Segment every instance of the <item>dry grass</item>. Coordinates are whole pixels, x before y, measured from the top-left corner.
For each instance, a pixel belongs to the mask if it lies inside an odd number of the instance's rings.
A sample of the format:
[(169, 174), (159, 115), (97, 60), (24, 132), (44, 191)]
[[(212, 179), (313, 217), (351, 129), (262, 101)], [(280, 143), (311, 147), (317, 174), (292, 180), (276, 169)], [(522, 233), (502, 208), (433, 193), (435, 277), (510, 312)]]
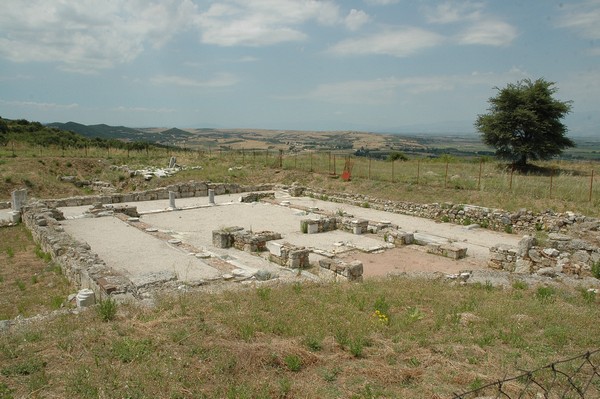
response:
[[(569, 355), (582, 353), (597, 345), (599, 307), (585, 300), (579, 291), (554, 291), (551, 301), (538, 299), (535, 289), (498, 290), (483, 286), (452, 286), (442, 282), (396, 278), (391, 280), (366, 282), (360, 285), (295, 285), (253, 288), (217, 294), (190, 293), (162, 297), (154, 309), (122, 305), (114, 322), (103, 322), (94, 311), (68, 316), (0, 337), (0, 383), (13, 390), (15, 396), (96, 398), (100, 397), (221, 398), (316, 398), (374, 398), (381, 397), (432, 398), (446, 397), (477, 384), (516, 374), (519, 369), (532, 369)], [(375, 308), (385, 308), (390, 323), (382, 323), (374, 315)]]
[(0, 320), (10, 319), (20, 315), (25, 317), (50, 311), (61, 307), (70, 291), (71, 286), (62, 274), (60, 268), (48, 261), (49, 255), (45, 254), (36, 246), (28, 232), (23, 225), (9, 228), (0, 228)]
[[(502, 164), (489, 161), (484, 163), (463, 161), (450, 157), (433, 160), (424, 159), (393, 163), (353, 157), (352, 182), (343, 182), (339, 178), (345, 163), (343, 154), (316, 153), (286, 154), (280, 159), (278, 151), (191, 151), (174, 153), (172, 149), (146, 151), (128, 153), (124, 150), (88, 149), (86, 157), (80, 149), (67, 149), (63, 158), (59, 149), (43, 149), (42, 155), (34, 148), (18, 149), (16, 158), (6, 157), (0, 160), (0, 191), (7, 199), (12, 189), (27, 187), (32, 195), (39, 197), (52, 197), (93, 194), (91, 189), (59, 181), (58, 176), (73, 175), (82, 180), (100, 180), (112, 183), (117, 190), (123, 192), (148, 189), (190, 179), (246, 183), (291, 183), (295, 181), (311, 186), (322, 187), (334, 192), (375, 193), (379, 198), (427, 203), (444, 201), (473, 204), (512, 211), (524, 208), (535, 211), (553, 210), (557, 212), (573, 211), (592, 216), (600, 216), (600, 184), (590, 175), (598, 176), (597, 164), (589, 162), (540, 163), (538, 171), (527, 175), (512, 173)], [(156, 179), (146, 183), (141, 176), (131, 178), (123, 172), (111, 170), (111, 166), (127, 165), (133, 169), (151, 166), (166, 166), (171, 155), (176, 155), (179, 165), (199, 166), (203, 169), (187, 170), (167, 179)]]

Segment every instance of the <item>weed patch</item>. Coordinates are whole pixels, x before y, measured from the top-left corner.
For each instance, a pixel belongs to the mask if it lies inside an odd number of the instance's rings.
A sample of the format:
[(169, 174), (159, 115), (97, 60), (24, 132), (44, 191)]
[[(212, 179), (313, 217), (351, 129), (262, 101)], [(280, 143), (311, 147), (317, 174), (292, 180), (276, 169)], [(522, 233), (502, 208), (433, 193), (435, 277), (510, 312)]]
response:
[(101, 320), (105, 322), (111, 321), (115, 319), (117, 312), (117, 303), (113, 299), (110, 298), (100, 301), (97, 307), (97, 312)]

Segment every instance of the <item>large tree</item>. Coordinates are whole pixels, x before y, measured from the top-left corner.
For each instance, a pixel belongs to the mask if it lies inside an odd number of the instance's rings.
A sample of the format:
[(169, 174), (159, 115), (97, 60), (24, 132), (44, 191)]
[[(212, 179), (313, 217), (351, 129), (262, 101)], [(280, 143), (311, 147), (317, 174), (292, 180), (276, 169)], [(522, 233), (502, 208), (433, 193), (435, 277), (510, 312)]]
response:
[(546, 160), (561, 154), (564, 149), (575, 145), (573, 141), (566, 136), (568, 129), (561, 121), (571, 110), (571, 101), (558, 101), (553, 96), (556, 91), (554, 84), (543, 79), (532, 80), (526, 79), (513, 84), (512, 83), (501, 89), (497, 88), (498, 92), (496, 96), (489, 99), (488, 114), (478, 115), (475, 126), (482, 135), (483, 142), (495, 148), (497, 157), (511, 161), (520, 168), (526, 168), (528, 160)]

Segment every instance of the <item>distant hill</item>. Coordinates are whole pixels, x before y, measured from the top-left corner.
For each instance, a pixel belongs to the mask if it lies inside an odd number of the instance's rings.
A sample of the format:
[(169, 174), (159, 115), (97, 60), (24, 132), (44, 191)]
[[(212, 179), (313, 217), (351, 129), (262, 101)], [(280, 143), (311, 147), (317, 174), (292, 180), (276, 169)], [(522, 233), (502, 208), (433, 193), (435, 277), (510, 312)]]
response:
[(166, 144), (187, 139), (195, 134), (180, 129), (174, 128), (166, 130), (154, 129), (141, 129), (122, 126), (110, 126), (105, 124), (91, 125), (86, 125), (74, 122), (63, 123), (55, 122), (47, 124), (47, 126), (57, 128), (61, 130), (70, 131), (77, 133), (89, 138), (114, 139), (124, 141), (143, 141)]
[(95, 138), (129, 140), (140, 140), (143, 133), (137, 129), (120, 126), (110, 126), (105, 124), (91, 125), (85, 125), (74, 122), (60, 123), (56, 122), (47, 124), (47, 126), (57, 128), (61, 130), (71, 131), (82, 135), (86, 137)]

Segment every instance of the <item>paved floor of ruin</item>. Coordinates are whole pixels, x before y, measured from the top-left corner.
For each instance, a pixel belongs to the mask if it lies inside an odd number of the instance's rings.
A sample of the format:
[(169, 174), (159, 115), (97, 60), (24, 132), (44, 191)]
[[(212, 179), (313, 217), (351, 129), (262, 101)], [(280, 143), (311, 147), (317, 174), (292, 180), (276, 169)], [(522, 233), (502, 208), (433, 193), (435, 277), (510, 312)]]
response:
[[(461, 269), (485, 268), (491, 246), (499, 243), (515, 245), (521, 237), (482, 229), (468, 230), (463, 226), (343, 204), (328, 202), (306, 197), (290, 197), (286, 192), (276, 192), (276, 203), (239, 203), (240, 194), (215, 196), (216, 205), (209, 205), (207, 197), (176, 199), (177, 210), (168, 210), (168, 200), (138, 202), (126, 204), (136, 206), (141, 215), (137, 223), (113, 217), (85, 218), (81, 217), (90, 206), (61, 208), (67, 220), (62, 222), (66, 231), (80, 241), (85, 241), (109, 266), (133, 279), (145, 274), (163, 271), (174, 272), (182, 282), (218, 278), (224, 270), (205, 258), (194, 256), (197, 252), (209, 255), (234, 269), (240, 269), (252, 273), (260, 269), (283, 275), (292, 273), (259, 256), (234, 249), (220, 249), (212, 246), (212, 231), (223, 227), (239, 226), (252, 231), (272, 231), (280, 233), (284, 242), (313, 249), (310, 261), (316, 261), (324, 253), (346, 256), (385, 247), (383, 238), (374, 234), (356, 235), (339, 230), (320, 234), (301, 234), (300, 220), (320, 216), (305, 209), (314, 208), (334, 214), (342, 210), (355, 217), (375, 221), (389, 221), (406, 231), (424, 233), (468, 247), (468, 258), (457, 261), (447, 260), (437, 264), (432, 255), (426, 254), (418, 248), (408, 248), (401, 251), (387, 249), (378, 251), (383, 262), (377, 262), (377, 253), (369, 255), (369, 261), (364, 262), (365, 276), (379, 275), (398, 270), (421, 268), (431, 271), (448, 271), (448, 265)], [(281, 201), (289, 201), (290, 205), (281, 205)], [(180, 240), (182, 244), (174, 243), (170, 240)]]

